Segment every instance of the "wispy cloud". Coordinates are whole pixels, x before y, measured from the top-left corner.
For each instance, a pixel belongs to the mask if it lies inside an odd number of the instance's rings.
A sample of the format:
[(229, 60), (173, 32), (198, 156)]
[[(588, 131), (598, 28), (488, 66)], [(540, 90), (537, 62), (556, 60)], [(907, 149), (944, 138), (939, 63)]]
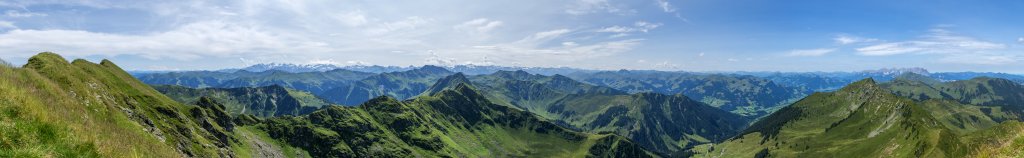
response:
[(313, 43), (296, 42), (304, 40), (292, 40), (253, 28), (216, 21), (209, 21), (190, 24), (177, 29), (158, 33), (142, 35), (125, 35), (102, 33), (74, 30), (28, 30), (16, 29), (0, 35), (0, 47), (8, 48), (8, 51), (31, 53), (43, 51), (55, 51), (63, 54), (81, 56), (104, 54), (109, 56), (120, 55), (136, 55), (153, 59), (167, 58), (180, 59), (192, 59), (204, 56), (224, 56), (241, 53), (257, 54), (261, 52), (284, 50), (288, 48), (302, 49), (304, 47), (323, 47)]
[(862, 43), (869, 42), (873, 42), (878, 41), (878, 39), (868, 38), (859, 37), (845, 34), (841, 34), (832, 39), (838, 44), (844, 45), (851, 44)]
[[(463, 1), (388, 3), (317, 1), (210, 1), (191, 0), (160, 3), (95, 0), (91, 1), (24, 1), (2, 2), (0, 13), (0, 46), (8, 52), (0, 55), (6, 57), (24, 58), (41, 51), (54, 51), (70, 57), (115, 57), (194, 61), (216, 58), (234, 61), (244, 58), (240, 64), (255, 62), (277, 62), (308, 63), (312, 58), (339, 59), (330, 63), (342, 64), (349, 60), (388, 65), (406, 65), (420, 62), (434, 54), (464, 63), (522, 64), (534, 66), (547, 64), (552, 61), (565, 65), (584, 65), (565, 61), (598, 58), (630, 51), (644, 42), (642, 36), (625, 38), (630, 35), (654, 30), (663, 24), (657, 21), (635, 16), (598, 17), (602, 19), (629, 22), (617, 24), (612, 22), (596, 26), (580, 26), (565, 21), (588, 20), (595, 17), (565, 15), (606, 14), (626, 15), (635, 12), (630, 3), (603, 0), (542, 1), (551, 5), (511, 5), (503, 3), (473, 3), (487, 7), (469, 8), (453, 12), (449, 9), (424, 6), (467, 3)], [(51, 12), (45, 8), (51, 6), (59, 6), (92, 12), (130, 11), (136, 14), (122, 16), (94, 15), (81, 15), (77, 13)], [(128, 29), (79, 25), (96, 23), (145, 23), (137, 28)], [(610, 25), (622, 27), (621, 33), (595, 31)], [(80, 21), (75, 23), (52, 20), (67, 17)], [(493, 7), (503, 7), (515, 13), (493, 11)], [(598, 38), (615, 34), (621, 34), (615, 38)]]
[(786, 56), (821, 56), (835, 51), (837, 49), (829, 48), (821, 48), (817, 49), (811, 49), (797, 50), (793, 50), (787, 53)]
[(41, 13), (27, 12), (23, 12), (15, 10), (7, 10), (4, 15), (9, 16), (7, 17), (18, 18), (36, 17), (39, 16), (46, 16), (49, 14)]
[(904, 54), (925, 54), (938, 55), (940, 62), (967, 64), (1004, 64), (1016, 62), (1021, 58), (1017, 55), (1005, 53), (1007, 48), (1006, 44), (991, 42), (974, 38), (969, 36), (960, 35), (943, 28), (935, 28), (928, 31), (928, 33), (914, 40), (894, 42), (888, 42), (857, 48), (858, 54), (866, 56), (886, 56)]
[(856, 49), (861, 55), (874, 56), (881, 56), (903, 54), (909, 53), (930, 54), (964, 53), (968, 53), (982, 51), (994, 50), (1006, 48), (1006, 45), (998, 43), (990, 42), (976, 39), (972, 37), (958, 35), (950, 31), (939, 28), (929, 30), (929, 33), (916, 40), (883, 43), (860, 48)]
[(467, 31), (477, 33), (486, 33), (498, 27), (502, 26), (505, 22), (494, 20), (490, 20), (486, 18), (480, 18), (468, 21), (467, 21), (453, 27), (458, 30)]
[(595, 13), (607, 13), (622, 14), (627, 12), (623, 9), (621, 9), (613, 5), (607, 0), (573, 0), (575, 3), (570, 4), (565, 11), (565, 13), (576, 15), (581, 15)]
[(4, 21), (0, 20), (0, 29), (15, 29), (19, 27), (15, 26), (13, 22), (8, 21)]
[(655, 0), (655, 3), (665, 12), (674, 12), (677, 10), (667, 1), (669, 0)]
[(985, 54), (981, 55), (977, 54), (954, 54), (948, 56), (942, 57), (940, 60), (941, 62), (950, 63), (966, 64), (981, 65), (999, 65), (1015, 63), (1022, 60), (1020, 56), (1001, 54)]
[(616, 38), (628, 36), (634, 33), (641, 32), (646, 33), (659, 27), (664, 24), (658, 23), (652, 23), (644, 21), (637, 21), (631, 26), (617, 26), (619, 25), (604, 28), (596, 30), (595, 32), (604, 33), (615, 33), (609, 36), (611, 38)]

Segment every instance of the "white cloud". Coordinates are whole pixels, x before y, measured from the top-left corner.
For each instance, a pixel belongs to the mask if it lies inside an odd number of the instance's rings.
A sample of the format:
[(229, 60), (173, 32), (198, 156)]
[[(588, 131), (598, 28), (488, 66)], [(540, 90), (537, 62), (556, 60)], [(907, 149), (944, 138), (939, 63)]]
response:
[(562, 36), (567, 33), (569, 33), (573, 30), (565, 29), (555, 29), (557, 30), (552, 30), (540, 32), (538, 32), (523, 39), (518, 41), (517, 43), (530, 44), (538, 44), (546, 42)]
[(1006, 64), (1015, 63), (1021, 60), (1018, 56), (1011, 55), (981, 54), (954, 54), (956, 55), (945, 56), (940, 59), (941, 62), (950, 63), (966, 64), (985, 65), (1001, 65)]
[(345, 64), (347, 65), (364, 66), (373, 65), (372, 63), (364, 61), (352, 60), (348, 61), (346, 61)]
[(490, 20), (486, 18), (480, 18), (468, 21), (467, 21), (453, 27), (457, 30), (460, 30), (475, 33), (486, 33), (498, 27), (502, 26), (505, 22), (494, 20)]
[(928, 33), (915, 40), (881, 43), (856, 49), (860, 55), (869, 56), (884, 56), (904, 54), (933, 55), (937, 56), (939, 62), (965, 64), (992, 65), (1006, 64), (1018, 62), (1021, 56), (1011, 53), (1007, 53), (1007, 47), (1005, 44), (992, 42), (976, 39), (972, 37), (955, 34), (954, 32), (940, 28), (930, 29)]
[(647, 32), (661, 26), (663, 24), (659, 23), (651, 23), (643, 21), (639, 21), (634, 23), (634, 26), (636, 26), (636, 29), (642, 32)]
[(697, 55), (700, 57), (701, 57), (705, 56), (705, 52), (701, 52)]
[(616, 33), (633, 32), (633, 29), (628, 27), (618, 26), (614, 26), (610, 27), (607, 27), (599, 30), (596, 32), (605, 32)]
[(574, 47), (579, 45), (578, 43), (574, 42), (563, 42), (562, 45), (568, 47)]
[(821, 56), (835, 51), (837, 49), (827, 48), (821, 48), (819, 49), (814, 49), (796, 50), (792, 50), (785, 55), (790, 56)]
[(0, 29), (17, 29), (18, 27), (13, 24), (15, 23), (8, 21), (4, 21), (0, 20)]
[[(192, 0), (155, 3), (151, 1), (131, 1), (91, 0), (87, 1), (14, 1), (10, 5), (29, 8), (56, 5), (71, 9), (94, 10), (116, 9), (132, 11), (140, 14), (117, 16), (91, 16), (75, 17), (83, 25), (98, 23), (144, 23), (148, 27), (142, 28), (92, 30), (90, 26), (72, 26), (71, 22), (40, 22), (38, 16), (49, 18), (64, 17), (65, 12), (44, 10), (0, 12), (0, 47), (11, 53), (0, 53), (2, 57), (23, 58), (41, 51), (54, 51), (70, 57), (86, 57), (90, 56), (135, 58), (140, 57), (155, 60), (193, 60), (203, 62), (204, 67), (184, 65), (184, 69), (206, 68), (228, 65), (204, 62), (213, 59), (222, 59), (226, 61), (263, 63), (270, 62), (301, 64), (310, 61), (310, 56), (338, 59), (332, 63), (357, 59), (384, 65), (405, 65), (424, 62), (425, 50), (437, 50), (438, 57), (432, 63), (489, 63), (478, 60), (487, 55), (497, 64), (519, 63), (529, 67), (556, 63), (575, 66), (600, 65), (584, 60), (624, 53), (645, 42), (639, 34), (658, 28), (663, 25), (657, 21), (639, 21), (641, 16), (564, 16), (567, 14), (629, 14), (634, 12), (630, 5), (619, 1), (597, 0), (539, 1), (516, 3), (473, 3), (480, 6), (454, 10), (448, 8), (423, 6), (444, 6), (466, 2), (413, 1), (398, 3), (315, 1), (210, 1)], [(573, 20), (592, 20), (591, 18), (632, 22), (621, 26), (628, 28), (630, 33), (601, 33), (593, 31), (603, 28), (574, 25)], [(34, 17), (14, 20), (10, 17)], [(615, 36), (615, 38), (597, 38), (601, 36)], [(40, 23), (52, 26), (32, 26)], [(549, 5), (533, 5), (539, 2)], [(563, 61), (579, 61), (570, 64)]]
[(1024, 37), (1019, 37), (1017, 40), (1017, 42), (1022, 43), (1024, 43)]
[(869, 42), (873, 42), (878, 41), (877, 39), (852, 36), (852, 35), (841, 34), (832, 39), (838, 44), (844, 45), (851, 44), (862, 43)]
[(411, 16), (413, 17), (408, 17), (402, 20), (395, 21), (391, 22), (382, 23), (373, 27), (369, 28), (367, 32), (371, 35), (377, 35), (389, 33), (396, 31), (403, 30), (412, 29), (416, 29), (421, 26), (432, 21), (432, 19), (415, 16)]
[(861, 55), (874, 56), (883, 56), (901, 54), (907, 53), (916, 52), (928, 50), (920, 44), (925, 44), (918, 41), (908, 41), (910, 42), (889, 43), (885, 43), (874, 45), (869, 46), (856, 49)]
[(637, 21), (631, 26), (617, 26), (619, 25), (607, 27), (595, 30), (594, 32), (603, 33), (614, 33), (608, 37), (610, 38), (616, 38), (625, 37), (637, 32), (646, 33), (659, 27), (663, 25), (660, 23), (654, 23), (643, 21)]
[(425, 59), (425, 64), (431, 65), (446, 66), (452, 66), (457, 64), (457, 60), (454, 58), (442, 57), (432, 50), (431, 50), (427, 52), (431, 55)]
[(32, 54), (43, 51), (54, 51), (64, 54), (81, 56), (94, 55), (104, 55), (108, 56), (123, 55), (136, 55), (153, 59), (167, 58), (182, 59), (194, 59), (203, 56), (224, 56), (242, 53), (257, 54), (261, 52), (274, 52), (293, 48), (299, 50), (309, 45), (308, 43), (297, 43), (283, 38), (254, 28), (239, 26), (217, 21), (191, 23), (177, 29), (164, 32), (142, 35), (123, 35), (73, 30), (26, 30), (18, 29), (9, 31), (0, 35), (0, 47), (8, 48), (9, 51), (27, 54)]
[(343, 24), (350, 27), (357, 27), (362, 26), (368, 23), (370, 23), (369, 22), (366, 17), (365, 13), (361, 12), (363, 11), (354, 11), (341, 14), (335, 16), (335, 18)]
[(623, 9), (617, 8), (619, 7), (614, 6), (606, 0), (574, 0), (575, 3), (569, 5), (565, 11), (565, 13), (576, 15), (581, 15), (601, 12), (621, 14), (624, 13)]
[(42, 16), (46, 16), (49, 14), (42, 13), (26, 12), (22, 12), (15, 10), (7, 10), (5, 13), (6, 16), (16, 18), (22, 18), (33, 17)]
[(997, 50), (1006, 48), (1006, 45), (1002, 44), (979, 40), (970, 37), (957, 35), (947, 30), (941, 29), (931, 29), (929, 33), (916, 40), (883, 43), (859, 48), (857, 50), (861, 55), (876, 56), (880, 56), (902, 54), (911, 53), (928, 54), (969, 53), (983, 51)]
[(674, 12), (677, 10), (667, 1), (669, 0), (655, 0), (655, 3), (665, 12)]
[(681, 68), (681, 65), (668, 62), (669, 61), (664, 61), (660, 63), (659, 63), (654, 66), (656, 69), (667, 70), (677, 70)]
[(617, 26), (613, 26), (600, 29), (595, 32), (614, 33), (623, 33), (642, 32), (646, 33), (647, 32), (663, 25), (660, 23), (653, 23), (642, 21), (638, 21), (634, 23), (632, 27)]

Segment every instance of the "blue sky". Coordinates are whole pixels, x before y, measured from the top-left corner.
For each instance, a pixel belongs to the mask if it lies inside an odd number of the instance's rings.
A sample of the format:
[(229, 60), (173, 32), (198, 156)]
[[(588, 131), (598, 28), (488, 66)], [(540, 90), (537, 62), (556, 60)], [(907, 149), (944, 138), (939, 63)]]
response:
[(785, 0), (772, 1), (758, 0), (723, 1), (705, 0), (509, 0), (475, 1), (445, 0), (417, 1), (394, 0), (380, 1), (310, 1), (290, 0), (268, 1), (189, 1), (114, 1), (96, 0), (80, 1), (15, 0), (0, 2), (0, 58), (15, 63), (23, 63), (30, 56), (42, 51), (53, 51), (69, 58), (110, 59), (129, 70), (187, 70), (233, 68), (259, 63), (333, 64), (342, 65), (440, 65), (463, 64), (548, 67), (561, 66), (597, 69), (644, 69), (700, 71), (852, 71), (893, 67), (922, 67), (934, 71), (986, 71), (1024, 73), (1024, 1), (992, 1), (912, 0), (902, 1), (856, 0), (845, 1)]

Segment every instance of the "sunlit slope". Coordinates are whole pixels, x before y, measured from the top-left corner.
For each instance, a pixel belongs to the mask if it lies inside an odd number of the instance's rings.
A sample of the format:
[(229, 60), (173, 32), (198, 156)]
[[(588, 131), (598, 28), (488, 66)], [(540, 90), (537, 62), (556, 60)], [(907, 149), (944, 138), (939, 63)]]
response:
[(109, 61), (103, 60), (99, 65), (83, 60), (67, 61), (59, 55), (51, 53), (41, 53), (29, 59), (24, 68), (0, 67), (0, 96), (4, 96), (0, 101), (2, 111), (0, 127), (0, 157), (62, 157), (66, 156), (103, 157), (179, 157), (183, 156), (216, 157), (234, 154), (228, 147), (236, 140), (229, 136), (230, 125), (223, 125), (209, 117), (217, 111), (202, 107), (182, 105), (164, 96), (131, 76)]
[(431, 95), (418, 97), (408, 101), (399, 101), (389, 97), (378, 97), (356, 107), (329, 107), (305, 116), (295, 117), (285, 117), (270, 119), (262, 128), (267, 130), (270, 136), (307, 150), (315, 157), (355, 157), (359, 156), (380, 157), (648, 157), (653, 155), (631, 141), (616, 135), (602, 134), (587, 134), (572, 131), (542, 120), (531, 113), (492, 103), (466, 84), (458, 84)]
[[(616, 133), (625, 136), (647, 148), (664, 154), (668, 154), (686, 147), (728, 138), (746, 126), (745, 118), (693, 100), (680, 94), (668, 95), (653, 93), (642, 93), (630, 94), (610, 88), (590, 85), (560, 75), (548, 76), (530, 74), (523, 71), (501, 71), (488, 75), (474, 76), (468, 79), (475, 86), (480, 87), (481, 93), (496, 103), (530, 111), (567, 127), (576, 128), (583, 131)], [(464, 82), (464, 76), (454, 75), (439, 81)]]
[(698, 146), (690, 151), (697, 153), (694, 157), (751, 157), (758, 156), (787, 157), (958, 157), (966, 154), (965, 147), (960, 146), (960, 139), (940, 122), (933, 118), (931, 113), (913, 100), (897, 96), (880, 87), (872, 79), (865, 79), (851, 84), (835, 92), (817, 93), (805, 98), (766, 117), (754, 124), (741, 135), (719, 144)]

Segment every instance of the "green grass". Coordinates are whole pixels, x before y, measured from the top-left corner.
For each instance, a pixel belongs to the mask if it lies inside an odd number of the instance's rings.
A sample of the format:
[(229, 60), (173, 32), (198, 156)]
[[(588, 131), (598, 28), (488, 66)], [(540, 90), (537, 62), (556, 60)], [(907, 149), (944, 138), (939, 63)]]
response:
[(534, 75), (521, 71), (500, 71), (489, 75), (474, 76), (468, 79), (482, 91), (488, 99), (500, 104), (528, 111), (549, 120), (557, 121), (569, 127), (590, 132), (607, 132), (626, 136), (648, 149), (665, 154), (671, 153), (693, 145), (712, 142), (724, 139), (741, 130), (746, 124), (745, 118), (691, 99), (682, 95), (668, 95), (648, 92), (632, 94), (606, 87), (594, 86), (559, 75), (553, 76)]
[(933, 113), (913, 100), (896, 96), (879, 87), (871, 80), (854, 83), (836, 92), (814, 94), (756, 123), (742, 135), (718, 144), (704, 145), (693, 149), (697, 157), (752, 157), (763, 151), (774, 157), (954, 157), (966, 155), (962, 150), (942, 141), (959, 142), (952, 131), (948, 130), (937, 120), (932, 117)]
[(254, 148), (254, 141), (261, 141), (270, 144), (274, 148), (280, 150), (282, 155), (290, 158), (301, 157), (310, 157), (308, 153), (302, 149), (291, 146), (285, 143), (272, 138), (265, 132), (253, 126), (241, 126), (236, 128), (234, 133), (235, 137), (247, 139), (236, 144), (232, 144), (232, 150), (236, 153), (238, 157), (256, 157), (257, 152), (260, 152), (258, 148)]
[[(0, 128), (4, 128), (2, 137), (4, 146), (0, 146), (0, 153), (17, 157), (63, 157), (67, 156), (130, 157), (179, 157), (186, 153), (196, 156), (210, 156), (222, 154), (216, 147), (215, 131), (202, 128), (190, 111), (196, 108), (179, 104), (164, 96), (133, 78), (111, 62), (105, 60), (98, 64), (82, 60), (67, 61), (58, 55), (51, 53), (41, 53), (29, 59), (24, 68), (0, 67), (0, 95), (5, 97), (0, 103), (0, 110), (5, 111), (0, 123)], [(222, 126), (214, 124), (214, 129)]]
[(380, 157), (559, 157), (585, 157), (589, 154), (595, 154), (594, 148), (608, 148), (600, 151), (624, 151), (609, 154), (630, 153), (638, 153), (642, 156), (650, 156), (638, 146), (629, 141), (613, 135), (598, 135), (575, 132), (544, 121), (527, 112), (492, 103), (467, 86), (461, 84), (451, 89), (444, 90), (434, 95), (418, 97), (407, 101), (399, 101), (386, 97), (373, 99), (357, 107), (331, 107), (317, 111), (307, 116), (278, 118), (271, 119), (261, 127), (266, 130), (271, 137), (304, 149), (315, 157), (332, 157), (350, 155), (362, 155)]

